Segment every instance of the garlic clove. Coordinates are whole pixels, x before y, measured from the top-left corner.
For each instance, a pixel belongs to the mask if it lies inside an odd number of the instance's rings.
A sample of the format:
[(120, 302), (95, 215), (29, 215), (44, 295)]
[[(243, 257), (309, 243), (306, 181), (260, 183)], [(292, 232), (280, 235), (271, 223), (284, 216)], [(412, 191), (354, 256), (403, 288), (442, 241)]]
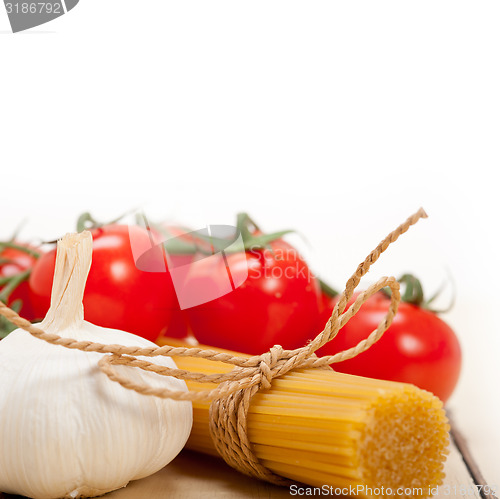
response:
[[(98, 368), (97, 363), (102, 355), (51, 345), (34, 337), (19, 328), (0, 342), (0, 423), (0, 490), (35, 498), (92, 497), (123, 487), (130, 481), (150, 475), (167, 465), (183, 447), (190, 433), (192, 422), (192, 403), (146, 396), (124, 388), (108, 379)], [(66, 237), (59, 243), (51, 307), (40, 328), (65, 337), (102, 343), (113, 343), (129, 346), (156, 346), (147, 340), (125, 332), (99, 327), (83, 320), (81, 304), (85, 280), (90, 267), (91, 237), (89, 232)], [(132, 379), (153, 386), (187, 390), (183, 381), (121, 366), (115, 366)], [(163, 357), (153, 359), (159, 365), (176, 367), (172, 359)]]

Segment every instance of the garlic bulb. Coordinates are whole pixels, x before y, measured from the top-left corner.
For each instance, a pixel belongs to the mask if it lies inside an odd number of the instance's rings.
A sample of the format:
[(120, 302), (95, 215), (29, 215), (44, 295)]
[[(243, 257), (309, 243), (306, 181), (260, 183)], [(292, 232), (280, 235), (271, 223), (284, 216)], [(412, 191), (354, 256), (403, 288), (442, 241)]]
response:
[[(18, 328), (0, 343), (0, 491), (25, 495), (33, 498), (92, 497), (123, 487), (130, 481), (155, 473), (171, 461), (183, 447), (190, 433), (192, 422), (192, 407), (190, 402), (181, 402), (138, 394), (115, 383), (99, 370), (97, 363), (103, 354), (83, 352), (47, 343)], [(68, 236), (59, 241), (50, 310), (40, 326), (44, 331), (77, 340), (145, 347), (155, 345), (147, 340), (122, 331), (102, 328), (84, 321), (82, 301), (85, 284), (91, 262), (92, 238), (89, 232)], [(180, 390), (188, 390), (183, 381), (121, 366), (115, 367), (135, 381)], [(170, 358), (161, 357), (154, 360), (157, 364), (176, 367)]]

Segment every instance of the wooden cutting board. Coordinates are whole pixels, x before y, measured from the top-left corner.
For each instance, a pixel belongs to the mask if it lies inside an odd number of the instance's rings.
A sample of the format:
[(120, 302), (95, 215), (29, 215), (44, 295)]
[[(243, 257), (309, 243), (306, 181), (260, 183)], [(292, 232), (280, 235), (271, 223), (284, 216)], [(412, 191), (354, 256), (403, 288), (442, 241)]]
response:
[[(132, 482), (126, 487), (106, 495), (106, 499), (140, 499), (144, 498), (161, 499), (198, 499), (206, 497), (212, 499), (229, 499), (248, 498), (255, 499), (288, 498), (293, 497), (288, 488), (275, 486), (258, 480), (252, 479), (233, 470), (220, 459), (188, 450), (184, 450), (173, 462), (155, 474), (143, 479)], [(457, 431), (453, 431), (450, 452), (445, 466), (446, 479), (443, 485), (439, 487), (434, 497), (441, 499), (459, 498), (464, 499), (496, 499), (494, 495), (488, 490), (479, 470), (472, 459), (463, 438)], [(21, 497), (5, 494), (0, 494), (1, 499), (12, 499)], [(304, 489), (304, 495), (296, 495), (296, 497), (307, 497)]]

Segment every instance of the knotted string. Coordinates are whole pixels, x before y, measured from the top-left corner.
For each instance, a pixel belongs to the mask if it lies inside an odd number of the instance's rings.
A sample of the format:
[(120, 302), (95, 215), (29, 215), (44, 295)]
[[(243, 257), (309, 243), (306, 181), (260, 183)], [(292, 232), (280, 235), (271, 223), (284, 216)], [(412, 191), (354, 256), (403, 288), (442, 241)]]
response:
[[(421, 208), (387, 236), (379, 244), (358, 267), (355, 272), (348, 280), (324, 329), (313, 340), (303, 347), (293, 350), (287, 350), (278, 345), (259, 356), (243, 357), (210, 349), (166, 346), (141, 348), (74, 340), (47, 333), (20, 316), (0, 301), (0, 314), (35, 337), (54, 345), (58, 345), (71, 349), (105, 354), (98, 363), (99, 367), (111, 380), (139, 393), (178, 400), (191, 401), (212, 400), (210, 411), (210, 431), (217, 450), (227, 463), (242, 472), (281, 485), (285, 480), (266, 469), (254, 455), (246, 430), (246, 420), (252, 397), (260, 390), (270, 389), (273, 379), (296, 369), (313, 368), (324, 368), (334, 363), (353, 358), (369, 348), (379, 339), (390, 325), (396, 313), (400, 299), (399, 284), (394, 277), (384, 277), (359, 294), (349, 309), (345, 309), (361, 279), (384, 251), (421, 218), (427, 218), (425, 211)], [(387, 314), (374, 331), (354, 347), (331, 356), (317, 357), (314, 352), (335, 337), (343, 326), (355, 315), (365, 301), (384, 287), (391, 287), (391, 301)], [(215, 389), (194, 392), (156, 388), (132, 381), (114, 369), (115, 365), (123, 365), (185, 380), (219, 384)], [(193, 357), (235, 365), (230, 372), (210, 375), (162, 366), (137, 358), (144, 357), (170, 356)]]

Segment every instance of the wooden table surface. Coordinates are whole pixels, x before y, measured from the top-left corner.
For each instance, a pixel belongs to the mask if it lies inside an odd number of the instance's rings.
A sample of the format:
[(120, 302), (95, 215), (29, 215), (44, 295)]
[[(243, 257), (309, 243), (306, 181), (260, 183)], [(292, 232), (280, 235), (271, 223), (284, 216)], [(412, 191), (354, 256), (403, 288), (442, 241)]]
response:
[[(125, 488), (108, 495), (109, 499), (134, 499), (140, 497), (198, 499), (202, 497), (209, 497), (215, 499), (247, 498), (255, 499), (292, 497), (287, 487), (280, 487), (247, 477), (230, 468), (220, 459), (190, 451), (183, 451), (170, 465), (150, 477), (131, 483)], [(453, 441), (445, 467), (446, 471), (446, 479), (444, 483), (438, 490), (434, 497), (441, 499), (459, 497), (463, 499), (492, 499), (492, 495), (485, 494), (481, 495), (467, 464)]]
[[(142, 497), (196, 499), (203, 497), (218, 499), (248, 498), (255, 499), (292, 497), (287, 487), (280, 487), (247, 477), (232, 469), (219, 459), (189, 451), (183, 451), (170, 465), (150, 477), (131, 483), (125, 488), (108, 495), (109, 499), (134, 499)], [(452, 443), (446, 465), (446, 480), (434, 497), (441, 499), (456, 497), (474, 499), (485, 499), (480, 494), (463, 458), (456, 446)]]
[[(232, 469), (220, 459), (188, 450), (184, 450), (166, 467), (155, 474), (143, 479), (132, 482), (126, 487), (103, 496), (108, 499), (140, 499), (144, 498), (173, 499), (198, 499), (206, 497), (212, 499), (249, 499), (288, 498), (293, 497), (287, 487), (280, 487), (247, 477)], [(446, 464), (446, 479), (444, 484), (438, 488), (437, 494), (433, 497), (441, 499), (451, 498), (472, 499), (495, 499), (494, 494), (480, 494), (476, 482), (470, 471), (471, 463), (466, 463), (462, 454), (453, 441)], [(2, 499), (12, 499), (21, 497), (5, 494), (0, 494)], [(300, 483), (299, 487), (306, 487)]]

